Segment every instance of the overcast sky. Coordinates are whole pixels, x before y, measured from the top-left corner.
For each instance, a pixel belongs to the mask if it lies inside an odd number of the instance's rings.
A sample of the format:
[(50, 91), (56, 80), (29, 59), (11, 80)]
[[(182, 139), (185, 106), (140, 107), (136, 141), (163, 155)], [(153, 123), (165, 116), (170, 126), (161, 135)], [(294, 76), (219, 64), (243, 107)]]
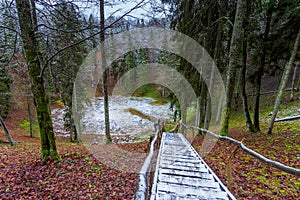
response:
[[(121, 16), (137, 5), (141, 0), (126, 1), (125, 3), (120, 0), (111, 0), (106, 2), (109, 2), (105, 4), (105, 18), (106, 18), (112, 15), (117, 16)], [(153, 6), (155, 6), (159, 4), (155, 2), (158, 0), (145, 0), (142, 7), (135, 10), (131, 12), (127, 18), (129, 17), (136, 18), (146, 18), (146, 16), (151, 16), (151, 4)], [(96, 6), (93, 8), (89, 8), (91, 9), (86, 10), (87, 16), (91, 14), (91, 13), (95, 16), (99, 16), (99, 8), (100, 7)], [(151, 17), (159, 17), (163, 16), (163, 13), (159, 14), (157, 13), (153, 16)]]

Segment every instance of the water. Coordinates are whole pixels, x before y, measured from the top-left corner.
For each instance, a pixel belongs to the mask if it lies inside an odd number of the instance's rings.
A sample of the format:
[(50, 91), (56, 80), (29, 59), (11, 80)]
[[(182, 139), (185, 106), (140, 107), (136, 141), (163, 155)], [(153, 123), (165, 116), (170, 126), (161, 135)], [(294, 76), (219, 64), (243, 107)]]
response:
[[(120, 96), (113, 96), (109, 98), (110, 126), (111, 135), (127, 135), (125, 134), (134, 135), (140, 135), (151, 132), (154, 132), (153, 122), (143, 118), (136, 115), (133, 115), (127, 111), (130, 108), (136, 109), (144, 114), (158, 119), (171, 120), (172, 118), (173, 112), (170, 108), (170, 104), (160, 105), (153, 105), (150, 103), (154, 101), (154, 99), (150, 98), (126, 97)], [(84, 109), (84, 113), (81, 120), (81, 124), (83, 128), (83, 134), (98, 134), (102, 135), (105, 133), (104, 112), (104, 103), (103, 98), (95, 98), (91, 100), (92, 104)], [(57, 134), (64, 135), (68, 133), (62, 130), (63, 124), (63, 109), (54, 109), (52, 112), (55, 131)]]

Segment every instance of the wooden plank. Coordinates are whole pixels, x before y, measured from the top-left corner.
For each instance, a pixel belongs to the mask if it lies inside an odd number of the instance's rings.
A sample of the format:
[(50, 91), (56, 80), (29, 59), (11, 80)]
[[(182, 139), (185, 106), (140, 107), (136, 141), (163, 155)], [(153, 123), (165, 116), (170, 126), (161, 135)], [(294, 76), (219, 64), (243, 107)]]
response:
[(158, 165), (162, 168), (166, 166), (170, 166), (172, 163), (172, 167), (173, 166), (177, 167), (175, 166), (181, 167), (181, 166), (185, 167), (183, 166), (192, 167), (200, 167), (199, 163), (197, 161), (196, 163), (190, 162), (175, 162), (177, 163), (172, 162), (168, 162), (164, 161), (165, 162), (162, 162)]
[[(217, 199), (228, 199), (227, 194), (226, 192), (221, 191), (217, 191), (210, 189), (198, 187), (198, 188), (195, 187), (193, 188), (189, 186), (177, 185), (162, 183), (161, 182), (157, 184), (158, 189), (159, 187), (158, 192), (162, 194), (162, 193), (171, 194), (175, 194), (180, 197), (190, 196), (194, 196), (199, 198), (200, 199), (210, 199), (212, 198)], [(159, 199), (157, 198), (156, 198), (157, 200)]]
[(177, 184), (194, 187), (199, 188), (199, 187), (204, 188), (211, 188), (219, 191), (220, 189), (219, 184), (213, 180), (211, 175), (208, 179), (198, 178), (193, 178), (181, 176), (170, 176), (162, 174), (159, 177), (159, 181), (164, 183)]
[(190, 163), (194, 163), (200, 165), (202, 164), (200, 160), (196, 160), (195, 158), (191, 159), (190, 157), (182, 157), (178, 158), (170, 156), (161, 156), (161, 162), (176, 163), (186, 163), (186, 162)]
[(197, 172), (201, 171), (199, 172), (203, 171), (201, 172), (207, 172), (207, 169), (203, 167), (196, 166), (190, 167), (192, 166), (180, 165), (182, 166), (178, 165), (173, 165), (163, 166), (159, 165), (161, 166), (160, 169), (178, 170), (189, 172), (194, 172), (199, 171)]
[[(214, 178), (211, 174), (207, 173), (201, 173), (203, 174), (199, 174), (201, 175), (196, 177), (194, 176), (190, 177), (186, 175), (178, 174), (171, 174), (171, 176), (177, 178), (175, 177), (180, 178), (190, 178), (197, 179), (199, 178), (203, 180), (213, 180)], [(166, 174), (160, 173), (159, 176), (160, 177), (163, 176), (170, 176), (170, 174)], [(159, 180), (159, 179), (158, 177), (158, 182)]]
[(190, 177), (194, 177), (201, 178), (203, 173), (207, 173), (209, 172), (205, 169), (201, 168), (203, 170), (195, 171), (186, 171), (182, 170), (170, 169), (160, 168), (159, 171), (160, 175), (161, 174), (178, 175)]
[(191, 149), (186, 149), (182, 148), (178, 149), (174, 149), (168, 148), (170, 149), (164, 149), (162, 153), (163, 153), (162, 156), (175, 155), (186, 155), (194, 157), (195, 155), (189, 150)]
[(177, 142), (171, 141), (165, 141), (164, 145), (165, 143), (165, 145), (169, 145), (173, 147), (180, 146), (186, 147), (187, 146), (181, 143), (183, 142), (175, 141)]
[(187, 159), (193, 159), (194, 157), (194, 155), (189, 152), (187, 152), (187, 153), (183, 155), (184, 154), (170, 153), (166, 151), (165, 150), (163, 156), (162, 154), (162, 159), (168, 159), (166, 158), (174, 159), (178, 158)]
[(184, 200), (182, 199), (191, 200), (200, 200), (198, 199), (205, 200), (225, 200), (229, 198), (213, 198), (205, 197), (201, 197), (194, 195), (189, 195), (179, 196), (175, 194), (171, 194), (162, 192), (158, 192), (156, 196), (156, 199), (159, 200)]

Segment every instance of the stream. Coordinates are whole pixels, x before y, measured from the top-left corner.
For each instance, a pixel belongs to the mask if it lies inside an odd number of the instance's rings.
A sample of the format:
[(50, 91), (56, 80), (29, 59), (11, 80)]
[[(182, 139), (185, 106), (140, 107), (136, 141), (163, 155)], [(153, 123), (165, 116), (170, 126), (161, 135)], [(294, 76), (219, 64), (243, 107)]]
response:
[[(170, 105), (169, 103), (162, 105), (156, 105), (150, 104), (156, 100), (152, 99), (153, 98), (138, 97), (109, 96), (110, 127), (111, 135), (114, 136), (121, 136), (130, 135), (131, 139), (136, 136), (141, 136), (145, 134), (153, 133), (154, 129), (153, 122), (147, 119), (137, 115), (131, 114), (127, 109), (133, 109), (143, 114), (152, 118), (160, 119), (165, 120), (172, 120), (173, 110), (170, 109)], [(104, 104), (103, 97), (99, 97), (91, 99), (91, 105), (85, 107), (83, 116), (81, 120), (81, 124), (83, 128), (82, 134), (92, 134), (103, 135), (105, 134), (104, 111)], [(52, 110), (54, 128), (56, 135), (61, 136), (69, 136), (69, 133), (65, 129), (63, 125), (64, 123), (63, 118), (64, 112), (64, 108), (58, 108)]]

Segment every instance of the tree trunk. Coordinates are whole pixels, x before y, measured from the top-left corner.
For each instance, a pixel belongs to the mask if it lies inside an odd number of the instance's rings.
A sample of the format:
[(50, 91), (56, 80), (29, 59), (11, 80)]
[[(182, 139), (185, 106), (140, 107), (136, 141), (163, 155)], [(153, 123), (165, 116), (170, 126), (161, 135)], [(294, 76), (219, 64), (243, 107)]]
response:
[(263, 75), (264, 67), (265, 63), (265, 59), (267, 50), (266, 42), (269, 35), (271, 22), (273, 10), (272, 8), (269, 8), (267, 12), (266, 25), (265, 32), (264, 32), (262, 44), (263, 46), (260, 59), (260, 67), (259, 65), (256, 81), (256, 93), (254, 109), (254, 126), (257, 131), (260, 131), (259, 116), (259, 111), (260, 97), (261, 83), (261, 79)]
[[(185, 124), (188, 122), (186, 122), (187, 112), (187, 107), (185, 101), (186, 101), (185, 99), (182, 106), (181, 104), (181, 113), (180, 111), (181, 117), (181, 122)], [(185, 127), (183, 126), (181, 126), (181, 133), (184, 134), (185, 132)]]
[(238, 65), (239, 49), (240, 37), (242, 29), (243, 16), (245, 4), (245, 0), (238, 0), (237, 5), (235, 19), (232, 35), (230, 47), (229, 58), (229, 64), (227, 69), (226, 88), (226, 104), (223, 112), (222, 127), (221, 134), (224, 135), (228, 135), (229, 121), (230, 116), (231, 112), (231, 107), (232, 97), (234, 90), (235, 79), (236, 71), (236, 66)]
[(6, 136), (8, 140), (11, 145), (11, 146), (15, 145), (15, 143), (10, 134), (8, 130), (2, 117), (0, 115), (0, 123), (4, 130)]
[(33, 137), (33, 123), (30, 104), (29, 97), (30, 96), (26, 94), (27, 109), (28, 113), (30, 128), (30, 137)]
[(243, 43), (243, 47), (242, 54), (243, 52), (242, 61), (241, 80), (241, 95), (243, 104), (243, 108), (244, 116), (246, 122), (246, 126), (247, 126), (250, 132), (256, 132), (251, 119), (248, 107), (248, 103), (246, 91), (246, 80), (247, 60), (247, 56), (248, 36), (248, 32), (249, 30), (247, 29), (248, 25), (248, 21), (250, 13), (250, 6), (251, 2), (249, 1), (247, 1), (247, 10), (244, 23), (244, 30)]
[[(294, 92), (296, 89), (295, 88), (296, 74), (297, 76), (298, 63), (296, 63), (296, 65), (294, 69), (293, 75), (291, 88), (290, 101), (293, 101), (294, 99)], [(298, 88), (297, 89), (298, 91)]]
[(209, 125), (211, 118), (211, 100), (209, 92), (207, 92), (207, 96), (206, 99), (207, 97), (206, 104), (206, 110), (204, 124), (204, 129), (208, 129), (207, 130), (209, 129)]
[[(221, 23), (218, 23), (217, 32), (217, 36), (215, 41), (214, 54), (214, 58), (215, 64), (214, 64), (211, 72), (210, 81), (210, 86), (209, 91), (212, 91), (214, 83), (214, 75), (218, 64), (217, 60), (218, 61), (219, 48), (221, 43), (221, 39), (223, 26)], [(209, 129), (209, 126), (211, 118), (211, 101), (210, 94), (211, 93), (207, 92), (207, 96), (206, 109), (204, 125), (204, 129)], [(220, 11), (219, 11), (220, 13), (222, 12)]]
[[(298, 78), (298, 82), (296, 88), (297, 86), (298, 91), (300, 87), (300, 75)], [(299, 67), (300, 67), (300, 66), (299, 65)]]
[(196, 109), (195, 122), (195, 126), (198, 127), (200, 126), (199, 121), (200, 123), (200, 97), (197, 97), (196, 104)]
[(100, 28), (101, 32), (100, 35), (100, 39), (102, 63), (102, 69), (104, 69), (103, 76), (103, 85), (104, 105), (105, 123), (105, 127), (106, 143), (111, 143), (112, 141), (112, 139), (110, 135), (110, 130), (109, 113), (108, 94), (108, 79), (107, 70), (105, 70), (106, 64), (105, 56), (105, 52), (104, 48), (103, 43), (105, 39), (104, 26), (105, 17), (104, 16), (104, 0), (100, 0)]
[[(246, 69), (247, 51), (247, 43), (248, 42), (244, 41), (243, 48), (243, 61), (241, 75), (241, 94), (242, 98), (243, 106), (244, 117), (246, 122), (246, 126), (248, 127), (249, 131), (253, 132), (257, 132), (256, 131), (253, 125), (250, 115), (248, 107), (248, 103), (246, 91), (246, 79), (245, 81), (246, 73)], [(244, 37), (246, 37), (245, 35)], [(245, 38), (243, 39), (245, 40)]]
[(48, 98), (45, 92), (44, 86), (44, 82), (43, 78), (40, 74), (41, 69), (40, 62), (38, 56), (39, 52), (37, 42), (35, 36), (34, 24), (32, 22), (32, 18), (30, 2), (29, 0), (16, 0), (17, 9), (20, 28), (22, 41), (23, 41), (23, 46), (25, 53), (26, 60), (28, 65), (29, 73), (31, 81), (31, 88), (34, 98), (36, 102), (36, 109), (40, 132), (41, 139), (42, 155), (43, 160), (47, 159), (49, 155), (50, 156), (55, 159), (59, 158), (56, 147), (55, 139), (50, 111), (50, 107), (48, 103)]
[(279, 87), (277, 96), (275, 101), (273, 113), (271, 118), (270, 123), (268, 130), (268, 134), (271, 134), (274, 124), (276, 116), (278, 112), (283, 92), (284, 89), (289, 76), (290, 71), (294, 62), (298, 49), (300, 37), (300, 28), (298, 32), (298, 33), (290, 59), (285, 68), (281, 80)]
[[(199, 87), (201, 92), (200, 93), (200, 94), (197, 98), (197, 102), (196, 119), (196, 126), (202, 128), (204, 127), (206, 112), (206, 104), (207, 104), (206, 100), (207, 92), (207, 88), (205, 83), (202, 78), (200, 81)], [(202, 134), (201, 130), (200, 132), (199, 130), (199, 134)]]
[[(242, 86), (241, 81), (242, 81), (241, 78), (242, 69), (240, 67), (240, 66), (236, 68), (236, 74), (234, 82), (235, 82), (234, 87), (234, 91), (233, 98), (234, 102), (233, 103), (235, 112), (236, 111), (240, 109), (241, 101), (240, 103), (241, 97), (240, 98), (241, 84)], [(241, 47), (243, 43), (241, 40)], [(240, 56), (243, 57), (243, 56), (244, 55)]]
[(204, 127), (205, 118), (206, 110), (206, 101), (207, 91), (207, 87), (203, 80), (201, 86), (200, 102), (199, 103), (200, 108), (199, 123), (199, 127), (202, 128)]

